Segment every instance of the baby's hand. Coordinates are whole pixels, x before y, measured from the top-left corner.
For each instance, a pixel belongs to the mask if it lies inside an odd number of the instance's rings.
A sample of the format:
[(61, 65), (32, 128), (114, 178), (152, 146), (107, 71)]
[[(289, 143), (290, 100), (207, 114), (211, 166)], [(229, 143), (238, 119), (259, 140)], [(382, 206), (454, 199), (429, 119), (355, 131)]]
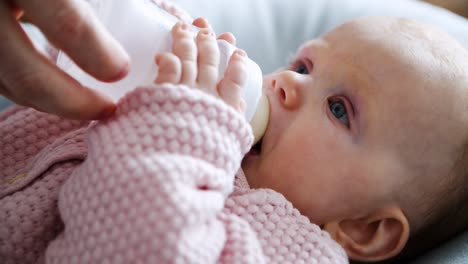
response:
[[(241, 97), (241, 92), (247, 80), (246, 63), (246, 53), (240, 50), (235, 51), (231, 57), (223, 78), (218, 82), (219, 51), (215, 34), (205, 22), (205, 27), (200, 30), (194, 39), (194, 33), (187, 24), (179, 23), (172, 28), (173, 45), (172, 49), (173, 53), (161, 53), (156, 56), (156, 62), (158, 66), (158, 75), (155, 83), (165, 83), (182, 84), (199, 89), (223, 100), (238, 111), (243, 113), (245, 109), (245, 102)], [(234, 38), (229, 34), (222, 37), (230, 42), (234, 42)]]

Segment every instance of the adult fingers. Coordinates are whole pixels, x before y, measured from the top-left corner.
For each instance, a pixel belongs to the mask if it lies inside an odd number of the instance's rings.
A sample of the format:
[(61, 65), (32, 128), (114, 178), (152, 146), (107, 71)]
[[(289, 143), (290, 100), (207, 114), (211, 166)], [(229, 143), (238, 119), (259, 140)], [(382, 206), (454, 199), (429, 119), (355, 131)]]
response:
[(114, 81), (120, 79), (126, 75), (129, 69), (129, 58), (121, 46), (114, 40), (101, 23), (97, 19), (88, 3), (82, 0), (14, 0), (17, 6), (25, 11), (23, 12), (31, 22), (41, 29), (46, 36), (54, 45), (62, 50), (67, 54), (84, 70), (98, 79), (105, 81)]
[(216, 94), (215, 90), (218, 77), (219, 53), (220, 53), (217, 44), (214, 33), (208, 29), (205, 28), (200, 30), (197, 36), (198, 64), (198, 71), (197, 82), (199, 87), (204, 89), (208, 89), (209, 93)]
[(46, 58), (35, 51), (29, 40), (20, 27), (5, 1), (0, 1), (0, 25), (2, 25), (2, 30), (0, 30), (0, 58), (2, 58), (0, 65), (0, 81), (1, 87), (0, 92), (10, 98), (24, 105), (31, 105), (38, 109), (68, 118), (79, 119), (94, 119), (104, 115), (113, 111), (114, 105), (111, 99), (84, 87), (61, 71)]
[(246, 63), (246, 59), (247, 55), (243, 50), (236, 50), (231, 57), (225, 73), (224, 77), (218, 85), (218, 91), (220, 96), (225, 102), (233, 107), (241, 113), (245, 107), (241, 97), (241, 93), (247, 81)]
[(28, 107), (35, 107), (28, 102), (29, 101), (24, 100), (21, 98), (16, 97), (12, 94), (6, 88), (3, 84), (0, 83), (0, 95), (1, 95), (16, 103), (16, 104)]

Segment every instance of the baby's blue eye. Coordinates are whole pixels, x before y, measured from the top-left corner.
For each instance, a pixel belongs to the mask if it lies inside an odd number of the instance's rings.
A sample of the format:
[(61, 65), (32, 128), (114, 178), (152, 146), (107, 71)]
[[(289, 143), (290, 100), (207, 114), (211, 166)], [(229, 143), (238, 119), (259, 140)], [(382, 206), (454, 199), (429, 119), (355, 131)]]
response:
[(330, 101), (329, 103), (329, 107), (332, 114), (341, 122), (346, 126), (348, 127), (350, 126), (349, 121), (347, 110), (345, 104), (340, 100), (336, 100), (338, 101)]
[(300, 74), (309, 74), (309, 72), (306, 65), (302, 63), (300, 64), (294, 68), (294, 71)]

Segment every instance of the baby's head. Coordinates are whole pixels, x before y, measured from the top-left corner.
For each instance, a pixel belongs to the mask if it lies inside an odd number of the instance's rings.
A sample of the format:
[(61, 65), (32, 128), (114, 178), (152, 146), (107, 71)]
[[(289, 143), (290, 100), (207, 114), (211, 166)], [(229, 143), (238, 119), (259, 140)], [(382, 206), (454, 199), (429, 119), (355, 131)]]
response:
[(408, 256), (435, 245), (463, 229), (468, 216), (468, 51), (447, 35), (427, 26), (403, 19), (372, 17), (351, 21), (312, 41), (305, 43), (299, 50), (294, 62), (287, 68), (264, 77), (264, 91), (269, 99), (271, 108), (270, 122), (260, 146), (245, 157), (242, 166), (252, 188), (271, 188), (283, 194), (305, 215), (328, 231), (347, 251), (352, 260), (375, 261), (391, 258), (396, 255)]

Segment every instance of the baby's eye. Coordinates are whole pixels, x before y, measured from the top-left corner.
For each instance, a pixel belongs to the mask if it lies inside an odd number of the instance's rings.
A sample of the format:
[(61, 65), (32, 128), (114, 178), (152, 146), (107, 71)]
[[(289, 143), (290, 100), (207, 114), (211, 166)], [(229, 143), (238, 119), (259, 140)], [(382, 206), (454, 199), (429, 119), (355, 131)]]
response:
[(300, 74), (307, 75), (311, 73), (313, 69), (314, 65), (309, 59), (305, 58), (297, 58), (289, 64), (288, 70), (293, 71)]
[(329, 107), (332, 114), (341, 122), (347, 127), (349, 128), (350, 126), (348, 115), (348, 114), (345, 103), (341, 100), (330, 100), (329, 103)]
[(294, 67), (293, 71), (294, 71), (300, 74), (309, 74), (309, 71), (307, 67), (304, 63), (300, 63)]

